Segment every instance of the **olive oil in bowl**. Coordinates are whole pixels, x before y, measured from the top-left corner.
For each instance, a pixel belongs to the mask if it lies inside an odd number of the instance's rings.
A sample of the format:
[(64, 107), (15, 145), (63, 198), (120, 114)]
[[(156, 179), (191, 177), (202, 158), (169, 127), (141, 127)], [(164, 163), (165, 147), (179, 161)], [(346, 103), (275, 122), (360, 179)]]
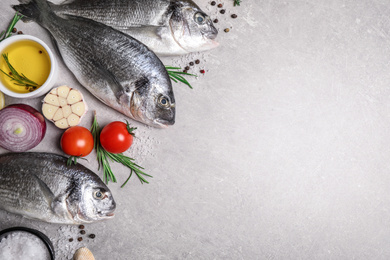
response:
[[(43, 85), (47, 79), (49, 75), (51, 67), (51, 63), (50, 58), (46, 50), (41, 45), (34, 41), (30, 40), (22, 40), (14, 43), (3, 50), (1, 54), (8, 54), (9, 62), (20, 75), (22, 74), (32, 81), (38, 84), (38, 87), (29, 87), (17, 85), (12, 79), (3, 73), (0, 74), (1, 83), (7, 87), (11, 91), (17, 93), (27, 93), (33, 91)], [(13, 75), (4, 59), (1, 56), (0, 68), (11, 76)]]
[(28, 35), (14, 35), (0, 42), (0, 68), (3, 72), (0, 71), (0, 90), (5, 95), (17, 98), (33, 98), (44, 95), (53, 87), (56, 82), (58, 73), (58, 65), (55, 56), (46, 43), (36, 37)]

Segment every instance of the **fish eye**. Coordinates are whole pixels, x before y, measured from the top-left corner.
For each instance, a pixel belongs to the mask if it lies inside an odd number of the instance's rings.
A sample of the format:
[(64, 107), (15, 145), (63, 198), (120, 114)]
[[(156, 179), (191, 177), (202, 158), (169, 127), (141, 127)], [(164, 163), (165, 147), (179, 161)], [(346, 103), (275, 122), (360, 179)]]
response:
[(162, 95), (158, 98), (158, 102), (162, 107), (166, 108), (170, 107), (170, 102), (168, 98)]
[(97, 190), (99, 191), (95, 191), (93, 194), (94, 198), (97, 199), (101, 199), (99, 200), (103, 199), (104, 195), (101, 191)]
[(194, 19), (196, 23), (200, 24), (204, 24), (206, 19), (206, 15), (202, 13), (198, 12), (194, 15)]

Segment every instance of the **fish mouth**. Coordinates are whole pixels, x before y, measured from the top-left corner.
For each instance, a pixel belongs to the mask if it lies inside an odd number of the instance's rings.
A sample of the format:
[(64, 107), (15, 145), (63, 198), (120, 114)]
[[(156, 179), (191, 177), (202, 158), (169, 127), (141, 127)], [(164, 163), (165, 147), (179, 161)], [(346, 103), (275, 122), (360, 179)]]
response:
[(102, 212), (98, 212), (98, 216), (102, 219), (109, 219), (114, 217), (115, 215), (115, 213), (113, 212), (106, 213)]
[(157, 126), (161, 128), (168, 128), (169, 126), (174, 124), (175, 122), (171, 120), (160, 119), (156, 119), (152, 121), (154, 122), (153, 123)]

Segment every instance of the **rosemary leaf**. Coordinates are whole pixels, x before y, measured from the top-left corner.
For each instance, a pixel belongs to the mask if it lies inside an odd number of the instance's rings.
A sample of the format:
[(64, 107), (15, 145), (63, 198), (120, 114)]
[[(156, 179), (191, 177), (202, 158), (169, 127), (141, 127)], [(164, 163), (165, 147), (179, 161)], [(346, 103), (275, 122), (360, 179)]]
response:
[(2, 33), (0, 35), (0, 42), (12, 35), (12, 30), (13, 30), (16, 24), (23, 16), (24, 15), (19, 15), (17, 11), (14, 16), (7, 29), (8, 30), (2, 31)]
[(240, 6), (241, 0), (234, 0), (234, 6)]
[(166, 70), (167, 70), (168, 74), (171, 79), (172, 80), (177, 83), (179, 81), (185, 84), (191, 88), (192, 90), (192, 87), (190, 83), (182, 76), (181, 75), (189, 76), (193, 76), (197, 77), (196, 75), (187, 73), (186, 72), (178, 71), (176, 70), (183, 70), (179, 67), (167, 66), (165, 66)]

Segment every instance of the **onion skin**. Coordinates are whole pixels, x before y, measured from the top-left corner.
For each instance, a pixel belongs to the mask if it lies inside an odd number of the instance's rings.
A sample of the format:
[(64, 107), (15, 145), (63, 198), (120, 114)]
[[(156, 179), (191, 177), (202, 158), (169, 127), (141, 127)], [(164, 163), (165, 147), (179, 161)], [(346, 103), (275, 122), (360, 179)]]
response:
[(10, 151), (17, 152), (23, 152), (32, 149), (40, 143), (44, 137), (46, 132), (46, 123), (43, 115), (31, 106), (24, 104), (11, 104), (0, 110), (0, 146)]

